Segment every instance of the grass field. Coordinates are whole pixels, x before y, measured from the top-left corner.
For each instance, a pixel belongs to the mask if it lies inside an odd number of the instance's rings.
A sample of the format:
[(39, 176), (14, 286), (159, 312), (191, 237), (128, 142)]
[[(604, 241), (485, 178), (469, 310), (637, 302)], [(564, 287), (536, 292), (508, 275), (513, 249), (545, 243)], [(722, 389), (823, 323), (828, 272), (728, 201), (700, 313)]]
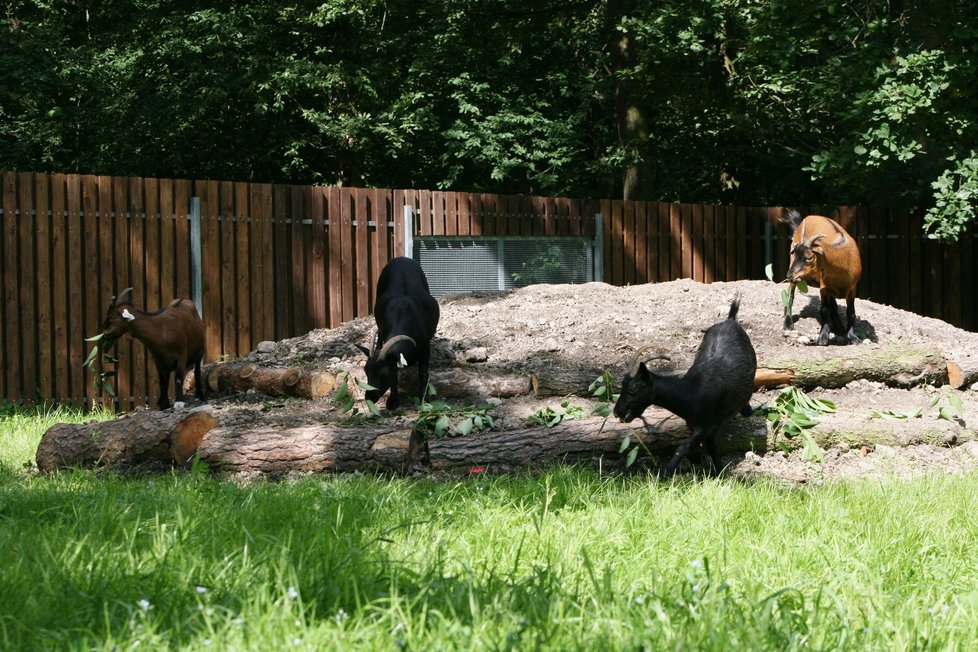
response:
[(459, 481), (344, 476), (243, 484), (215, 479), (202, 472), (133, 479), (82, 471), (39, 477), (27, 468), (42, 431), (54, 421), (82, 419), (64, 411), (52, 416), (5, 416), (0, 425), (0, 650), (178, 649), (199, 650), (508, 650), (750, 650), (833, 649), (919, 650), (976, 649), (978, 635), (978, 476), (935, 477), (907, 482), (863, 482), (799, 489), (761, 483), (686, 478), (670, 483), (563, 468), (512, 477), (475, 476)]

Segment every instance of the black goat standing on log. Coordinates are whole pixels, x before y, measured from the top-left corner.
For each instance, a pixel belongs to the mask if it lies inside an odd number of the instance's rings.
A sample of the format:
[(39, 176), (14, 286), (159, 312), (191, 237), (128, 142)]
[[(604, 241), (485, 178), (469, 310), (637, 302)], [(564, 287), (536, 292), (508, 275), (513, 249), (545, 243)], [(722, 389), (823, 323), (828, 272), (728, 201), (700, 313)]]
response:
[(749, 401), (753, 393), (756, 368), (756, 354), (749, 337), (736, 320), (739, 304), (739, 297), (732, 300), (727, 319), (710, 327), (705, 333), (692, 365), (683, 377), (677, 378), (656, 374), (650, 371), (641, 357), (645, 349), (637, 353), (623, 381), (619, 398), (614, 408), (614, 414), (626, 423), (638, 418), (651, 403), (673, 412), (684, 420), (692, 435), (678, 447), (665, 469), (665, 476), (671, 476), (693, 445), (702, 442), (710, 456), (714, 473), (719, 473), (721, 467), (716, 437), (719, 427), (738, 412), (743, 416), (751, 415)]
[(153, 313), (149, 313), (136, 308), (132, 302), (120, 300), (133, 288), (128, 288), (113, 298), (102, 326), (102, 337), (107, 340), (114, 340), (127, 333), (143, 343), (149, 350), (156, 364), (160, 386), (159, 409), (166, 409), (170, 406), (168, 386), (171, 373), (175, 374), (175, 390), (177, 403), (182, 404), (184, 400), (183, 384), (186, 372), (192, 364), (194, 370), (195, 394), (199, 399), (204, 400), (204, 392), (201, 374), (201, 364), (204, 352), (204, 325), (193, 302), (188, 299), (175, 299), (167, 306)]
[(389, 388), (390, 392), (386, 405), (391, 411), (399, 406), (397, 368), (417, 363), (419, 371), (419, 384), (423, 396), (427, 389), (430, 354), (430, 343), (436, 330), (440, 314), (439, 305), (431, 295), (425, 274), (417, 262), (404, 256), (392, 259), (384, 268), (378, 280), (374, 314), (378, 330), (377, 339), (372, 353), (365, 347), (357, 345), (368, 357), (365, 367), (367, 382), (374, 388), (366, 391), (366, 399), (376, 402)]

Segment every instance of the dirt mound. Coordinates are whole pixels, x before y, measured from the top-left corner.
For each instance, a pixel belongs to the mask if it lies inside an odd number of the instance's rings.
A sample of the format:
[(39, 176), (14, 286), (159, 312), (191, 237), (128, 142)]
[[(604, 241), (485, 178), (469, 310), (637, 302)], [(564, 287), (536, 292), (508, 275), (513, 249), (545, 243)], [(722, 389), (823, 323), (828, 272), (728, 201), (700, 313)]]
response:
[[(527, 374), (536, 378), (558, 373), (581, 377), (609, 370), (617, 381), (636, 350), (646, 345), (671, 356), (666, 369), (681, 372), (689, 366), (706, 328), (726, 317), (732, 298), (741, 296), (739, 319), (755, 346), (759, 364), (812, 351), (840, 357), (887, 346), (937, 348), (945, 359), (961, 368), (962, 391), (925, 385), (891, 388), (878, 381), (855, 380), (837, 388), (812, 388), (810, 395), (832, 399), (839, 407), (838, 413), (824, 417), (837, 427), (869, 432), (886, 422), (886, 428), (902, 430), (897, 439), (907, 445), (865, 443), (854, 447), (848, 439), (827, 447), (821, 462), (803, 462), (799, 451), (730, 457), (731, 472), (740, 476), (769, 475), (795, 481), (814, 481), (886, 473), (902, 476), (931, 471), (956, 471), (978, 467), (978, 444), (964, 443), (974, 439), (978, 373), (978, 335), (937, 320), (858, 298), (856, 331), (865, 341), (857, 347), (844, 346), (840, 337), (828, 348), (813, 346), (819, 328), (817, 291), (795, 297), (795, 330), (784, 331), (780, 286), (762, 280), (703, 284), (684, 279), (673, 282), (624, 287), (595, 283), (580, 285), (538, 285), (508, 292), (451, 294), (439, 299), (442, 312), (433, 352), (432, 371), (456, 367), (484, 374)], [(318, 329), (296, 339), (263, 343), (243, 361), (265, 366), (301, 366), (338, 373), (360, 374), (364, 358), (353, 344), (371, 345), (376, 332), (372, 318), (361, 318), (332, 329)], [(526, 396), (504, 399), (494, 411), (497, 429), (525, 425), (525, 417), (543, 408), (561, 403), (559, 398)], [(961, 397), (965, 406), (949, 434), (914, 438), (914, 433), (948, 421), (938, 413), (952, 395)], [(331, 401), (290, 401), (281, 418), (331, 418)], [(773, 400), (777, 389), (757, 391), (751, 404), (757, 405)], [(410, 411), (402, 415), (382, 414), (381, 419), (412, 419)], [(576, 395), (570, 402), (588, 407), (588, 398)]]

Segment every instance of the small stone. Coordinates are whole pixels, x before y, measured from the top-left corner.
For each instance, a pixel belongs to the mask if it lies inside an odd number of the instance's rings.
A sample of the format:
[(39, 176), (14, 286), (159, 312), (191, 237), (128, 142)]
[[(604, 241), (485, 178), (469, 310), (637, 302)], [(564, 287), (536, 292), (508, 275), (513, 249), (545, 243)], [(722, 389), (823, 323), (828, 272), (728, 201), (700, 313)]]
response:
[(463, 356), (466, 362), (475, 363), (486, 362), (488, 359), (488, 353), (486, 347), (475, 347), (465, 350)]
[(256, 351), (259, 353), (270, 354), (275, 352), (277, 347), (276, 342), (270, 341), (261, 341), (257, 346)]

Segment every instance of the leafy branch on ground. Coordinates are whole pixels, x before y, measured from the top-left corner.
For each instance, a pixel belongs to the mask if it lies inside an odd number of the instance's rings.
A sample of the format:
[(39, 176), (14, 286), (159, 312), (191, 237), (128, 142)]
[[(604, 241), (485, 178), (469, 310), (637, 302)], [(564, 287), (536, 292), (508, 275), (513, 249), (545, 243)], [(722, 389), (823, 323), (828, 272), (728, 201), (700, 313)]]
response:
[(495, 406), (489, 403), (459, 407), (454, 407), (440, 399), (429, 402), (424, 400), (417, 405), (418, 416), (414, 423), (414, 427), (427, 437), (451, 437), (466, 436), (474, 432), (492, 429), (494, 425), (493, 417), (489, 413)]
[(819, 446), (807, 431), (818, 423), (816, 418), (819, 414), (836, 412), (835, 403), (827, 399), (813, 398), (797, 387), (789, 386), (780, 390), (774, 400), (755, 409), (755, 414), (761, 414), (771, 423), (775, 439), (781, 434), (790, 439), (801, 436), (803, 444), (802, 459), (806, 461), (822, 461), (822, 454)]
[[(337, 376), (337, 386), (332, 401), (340, 412), (347, 415), (347, 425), (358, 425), (368, 418), (380, 416), (379, 410), (374, 402), (368, 399), (363, 399), (367, 409), (367, 414), (363, 413), (357, 405), (357, 401), (353, 395), (350, 384), (351, 376), (347, 371)], [(365, 391), (375, 389), (366, 382), (358, 378), (353, 378), (356, 386)]]
[(563, 400), (558, 407), (547, 407), (539, 409), (534, 412), (526, 419), (529, 424), (544, 426), (550, 428), (555, 426), (563, 421), (580, 419), (588, 416), (587, 410), (579, 406), (571, 404), (569, 400)]
[(946, 386), (942, 392), (934, 396), (927, 407), (905, 411), (885, 410), (872, 412), (870, 417), (882, 419), (910, 419), (923, 418), (927, 411), (937, 408), (936, 418), (954, 422), (962, 420), (964, 407), (960, 396), (951, 393)]

